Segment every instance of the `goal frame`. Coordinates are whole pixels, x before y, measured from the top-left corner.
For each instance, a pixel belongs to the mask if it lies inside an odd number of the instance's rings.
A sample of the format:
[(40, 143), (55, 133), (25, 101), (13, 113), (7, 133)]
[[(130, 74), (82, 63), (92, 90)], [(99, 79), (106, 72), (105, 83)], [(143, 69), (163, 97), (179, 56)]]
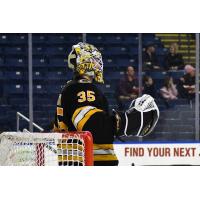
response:
[[(48, 136), (54, 135), (55, 133), (55, 139), (78, 139), (83, 140), (84, 146), (84, 166), (92, 166), (94, 165), (93, 150), (93, 139), (92, 134), (88, 131), (81, 131), (77, 132), (75, 131), (73, 132), (60, 132), (46, 133), (36, 132), (32, 133), (16, 132), (4, 132), (0, 134), (0, 139), (4, 137), (12, 137), (18, 139), (21, 137), (22, 140), (25, 139), (29, 138), (28, 134), (30, 134), (30, 139), (34, 139), (34, 134), (36, 134), (36, 135), (35, 139), (42, 140), (43, 136), (45, 139), (45, 134), (48, 134)], [(39, 144), (36, 143), (36, 155), (38, 159), (37, 160), (36, 166), (44, 166), (45, 162), (45, 157), (44, 152), (45, 144), (44, 144), (41, 142), (37, 143)]]
[(85, 144), (85, 166), (92, 166), (94, 165), (93, 152), (93, 141), (92, 134), (88, 131), (83, 131), (79, 132), (66, 132), (62, 133), (62, 137), (65, 138), (66, 136), (73, 137), (77, 135), (79, 135), (80, 138), (83, 139), (83, 140)]

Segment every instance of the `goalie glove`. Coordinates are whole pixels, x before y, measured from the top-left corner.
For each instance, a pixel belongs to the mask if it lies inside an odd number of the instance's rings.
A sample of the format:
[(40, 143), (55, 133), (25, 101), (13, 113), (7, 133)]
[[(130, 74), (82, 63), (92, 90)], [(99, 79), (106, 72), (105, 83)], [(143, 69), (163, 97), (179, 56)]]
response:
[(158, 121), (159, 117), (159, 110), (153, 98), (149, 95), (144, 94), (143, 96), (136, 99), (132, 101), (129, 107), (129, 109), (124, 112), (120, 112), (113, 110), (115, 115), (116, 120), (116, 124), (118, 136), (121, 135), (126, 135), (124, 136), (133, 135), (140, 137), (143, 137), (151, 133), (155, 127)]

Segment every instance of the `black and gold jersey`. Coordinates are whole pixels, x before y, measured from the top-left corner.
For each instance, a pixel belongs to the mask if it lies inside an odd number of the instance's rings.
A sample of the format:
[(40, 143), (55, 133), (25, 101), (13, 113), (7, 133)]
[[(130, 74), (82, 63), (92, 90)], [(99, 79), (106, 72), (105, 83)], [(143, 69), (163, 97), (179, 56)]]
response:
[(108, 112), (108, 105), (107, 101), (105, 97), (99, 89), (94, 84), (86, 82), (85, 83), (83, 79), (78, 81), (69, 81), (63, 88), (60, 95), (59, 96), (57, 101), (56, 118), (55, 123), (57, 127), (61, 130), (75, 131), (78, 128), (74, 126), (73, 120), (75, 120), (76, 115), (77, 115), (87, 106), (91, 106), (91, 108), (97, 108), (95, 109), (97, 110), (91, 109), (90, 114), (93, 113), (102, 111), (107, 112)]
[(55, 120), (55, 127), (54, 131), (89, 131), (92, 133), (94, 144), (94, 161), (95, 165), (117, 165), (118, 161), (116, 156), (114, 152), (113, 144), (115, 131), (115, 122), (113, 117), (109, 115), (108, 110), (108, 103), (105, 97), (101, 91), (92, 83), (88, 82), (84, 80), (72, 81), (68, 82), (64, 87), (58, 98), (57, 105)]

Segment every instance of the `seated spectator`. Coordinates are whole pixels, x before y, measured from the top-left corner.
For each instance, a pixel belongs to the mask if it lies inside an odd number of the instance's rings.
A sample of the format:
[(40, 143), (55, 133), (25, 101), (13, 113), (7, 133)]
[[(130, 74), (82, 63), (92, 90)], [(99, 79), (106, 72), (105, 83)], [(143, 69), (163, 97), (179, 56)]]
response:
[(144, 53), (143, 56), (143, 63), (144, 69), (145, 71), (152, 70), (159, 70), (161, 69), (158, 63), (157, 54), (156, 56), (155, 50), (156, 50), (154, 45), (153, 44), (149, 44), (146, 48)]
[(138, 97), (139, 90), (138, 87), (138, 81), (135, 76), (135, 71), (133, 67), (132, 66), (128, 66), (126, 70), (125, 75), (119, 82), (119, 84), (116, 93), (119, 109), (122, 110), (125, 108), (126, 103), (128, 103), (132, 100)]
[(178, 92), (176, 88), (176, 86), (173, 81), (173, 78), (167, 76), (164, 81), (164, 85), (160, 90), (161, 97), (163, 98), (167, 107), (168, 108), (172, 107), (174, 104), (174, 100), (178, 99), (177, 96), (178, 96)]
[(179, 86), (178, 88), (180, 96), (180, 97), (184, 98), (188, 98), (189, 100), (194, 98), (195, 96), (195, 68), (191, 65), (186, 65), (185, 68), (185, 75), (180, 78)]
[(184, 63), (182, 56), (179, 52), (178, 54), (178, 47), (177, 43), (173, 43), (170, 45), (169, 52), (164, 59), (164, 67), (166, 71), (171, 70), (179, 70), (183, 69)]
[(151, 78), (153, 77), (148, 76), (144, 76), (143, 79), (143, 94), (148, 94), (155, 98), (156, 98), (156, 91), (153, 79)]

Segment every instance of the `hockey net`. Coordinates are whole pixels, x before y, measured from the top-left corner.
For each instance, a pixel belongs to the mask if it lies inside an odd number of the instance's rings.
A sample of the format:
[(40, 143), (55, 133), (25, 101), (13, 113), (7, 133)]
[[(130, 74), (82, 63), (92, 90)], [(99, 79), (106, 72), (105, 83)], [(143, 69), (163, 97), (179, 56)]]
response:
[(90, 132), (80, 132), (58, 133), (35, 133), (13, 132), (5, 132), (0, 135), (0, 165), (3, 166), (66, 166), (84, 166), (93, 165), (93, 143), (92, 136)]

